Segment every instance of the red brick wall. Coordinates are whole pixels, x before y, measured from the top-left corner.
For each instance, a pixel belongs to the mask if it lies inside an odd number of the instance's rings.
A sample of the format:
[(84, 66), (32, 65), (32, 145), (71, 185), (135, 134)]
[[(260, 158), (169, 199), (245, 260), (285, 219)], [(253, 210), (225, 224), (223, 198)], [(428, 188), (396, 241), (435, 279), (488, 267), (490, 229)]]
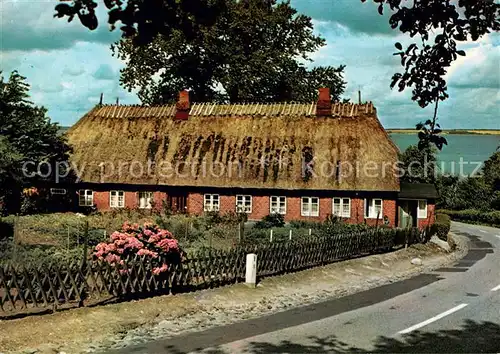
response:
[(203, 213), (203, 198), (204, 198), (203, 194), (197, 193), (191, 193), (188, 195), (187, 206), (188, 213), (193, 214), (199, 215)]
[(428, 226), (433, 224), (435, 221), (435, 204), (432, 204), (428, 203), (427, 208), (427, 218), (425, 219), (418, 219), (418, 228), (422, 229)]
[[(110, 207), (110, 191), (94, 191), (93, 195), (94, 201), (95, 206), (96, 204), (97, 209), (102, 211), (107, 210), (116, 209)], [(138, 202), (139, 202), (138, 197), (139, 199), (138, 192), (129, 191), (125, 191), (125, 207), (127, 208), (134, 209), (139, 207)], [(165, 201), (167, 196), (165, 192), (153, 192), (153, 200), (155, 204), (155, 208), (161, 208), (164, 199)]]
[[(320, 203), (319, 216), (315, 217), (301, 216), (301, 197), (297, 196), (287, 196), (287, 212), (285, 216), (285, 221), (298, 220), (323, 221), (332, 211), (332, 201), (333, 197), (319, 197)], [(270, 213), (270, 195), (252, 195), (252, 212), (248, 216), (249, 220), (259, 220)], [(365, 222), (364, 215), (364, 199), (360, 198), (351, 198), (351, 217), (345, 222), (354, 223), (361, 223)], [(188, 212), (192, 214), (203, 214), (203, 207), (204, 193), (189, 193), (187, 202)], [(236, 208), (236, 194), (232, 194), (220, 194), (220, 213), (234, 212)], [(383, 216), (387, 215), (391, 226), (395, 226), (397, 209), (395, 200), (387, 199), (383, 199)], [(110, 210), (109, 203), (109, 191), (94, 191), (94, 202), (99, 210)], [(138, 207), (138, 192), (125, 191), (125, 206), (132, 209)], [(154, 192), (153, 198), (155, 203), (155, 207), (161, 208), (164, 200), (168, 197), (166, 192)], [(419, 226), (434, 221), (429, 218), (433, 217), (434, 211), (434, 205), (428, 205), (429, 220), (419, 220)], [(376, 219), (366, 219), (366, 223), (372, 225), (376, 224)], [(380, 218), (379, 225), (384, 221)], [(306, 193), (303, 196), (313, 196)]]

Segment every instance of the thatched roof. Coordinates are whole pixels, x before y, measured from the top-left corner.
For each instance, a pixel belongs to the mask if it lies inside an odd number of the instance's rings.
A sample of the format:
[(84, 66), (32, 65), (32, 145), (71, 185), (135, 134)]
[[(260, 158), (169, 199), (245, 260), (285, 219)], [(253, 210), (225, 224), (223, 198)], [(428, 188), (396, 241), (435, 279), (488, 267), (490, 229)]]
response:
[[(84, 182), (92, 182), (222, 187), (335, 190), (399, 191), (399, 183), (391, 168), (397, 160), (398, 149), (391, 141), (376, 116), (376, 111), (372, 104), (332, 104), (332, 117), (316, 117), (316, 103), (306, 104), (287, 103), (283, 104), (249, 104), (241, 105), (191, 104), (188, 121), (175, 120), (176, 105), (154, 107), (105, 105), (96, 106), (68, 131), (68, 140), (75, 150), (71, 160), (84, 172), (79, 175)], [(313, 160), (312, 173), (303, 173), (303, 165)], [(374, 165), (380, 170), (385, 163), (385, 176), (374, 173)], [(149, 161), (151, 168), (140, 174), (140, 164), (146, 169)], [(362, 167), (372, 163), (371, 169), (366, 174)], [(226, 172), (219, 177), (222, 165)], [(348, 174), (349, 163), (353, 168)], [(177, 169), (177, 174), (168, 168)]]

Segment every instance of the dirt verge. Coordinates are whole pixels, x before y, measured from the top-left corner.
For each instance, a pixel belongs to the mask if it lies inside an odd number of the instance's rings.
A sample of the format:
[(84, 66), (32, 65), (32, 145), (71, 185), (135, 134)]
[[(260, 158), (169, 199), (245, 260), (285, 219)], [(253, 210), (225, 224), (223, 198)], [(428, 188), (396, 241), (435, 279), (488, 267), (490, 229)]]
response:
[[(448, 254), (434, 244), (416, 245), (389, 254), (377, 255), (346, 261), (282, 276), (264, 279), (256, 289), (250, 289), (243, 284), (172, 296), (161, 296), (153, 298), (92, 308), (84, 308), (47, 315), (4, 321), (0, 321), (0, 351), (24, 353), (80, 353), (101, 351), (108, 348), (123, 347), (158, 338), (167, 337), (201, 329), (228, 324), (299, 306), (347, 295), (411, 277), (451, 263), (464, 256), (466, 252), (466, 242), (459, 237), (454, 237), (458, 250)], [(416, 266), (409, 262), (416, 257), (422, 258), (422, 265)]]

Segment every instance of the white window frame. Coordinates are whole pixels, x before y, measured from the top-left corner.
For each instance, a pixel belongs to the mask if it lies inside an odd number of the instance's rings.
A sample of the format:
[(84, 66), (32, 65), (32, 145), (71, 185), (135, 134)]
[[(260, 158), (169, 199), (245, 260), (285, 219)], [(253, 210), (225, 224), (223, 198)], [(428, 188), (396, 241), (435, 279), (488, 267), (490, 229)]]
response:
[(79, 197), (78, 195), (79, 202), (79, 206), (87, 207), (88, 206), (93, 206), (93, 201), (94, 193), (92, 190), (86, 189), (83, 189), (78, 191)]
[[(154, 193), (150, 191), (139, 191), (138, 194), (138, 205), (139, 209), (151, 209), (152, 207), (152, 203), (154, 199)], [(140, 204), (142, 200), (144, 200), (144, 204)]]
[(204, 210), (205, 212), (216, 211), (220, 211), (220, 195), (218, 194), (204, 194)]
[(50, 191), (51, 195), (63, 195), (67, 194), (67, 190), (62, 188), (50, 188)]
[[(417, 218), (420, 219), (427, 219), (428, 207), (428, 203), (426, 199), (421, 199), (417, 201)], [(420, 202), (424, 202), (425, 204), (425, 208), (423, 209), (420, 208)]]
[[(250, 195), (236, 195), (236, 212), (252, 213), (252, 196)], [(247, 205), (248, 200), (249, 201), (249, 205)]]
[[(319, 215), (320, 203), (319, 197), (301, 197), (301, 216), (312, 217), (318, 217)], [(317, 204), (317, 210), (315, 211), (311, 210), (314, 208), (312, 208), (313, 204)], [(317, 202), (313, 203), (313, 201), (314, 200)]]
[[(334, 215), (343, 218), (350, 218), (351, 216), (351, 198), (339, 197), (334, 197), (332, 200), (332, 215)], [(339, 201), (338, 206), (339, 204), (339, 210), (337, 213), (335, 209), (336, 202), (337, 200)], [(347, 214), (344, 210), (344, 206), (346, 206), (346, 204), (348, 209)]]
[[(375, 219), (377, 218), (377, 214), (375, 210), (375, 201), (380, 201), (380, 212), (379, 219), (383, 219), (384, 214), (383, 211), (383, 199), (379, 198), (366, 198), (368, 199), (364, 199), (364, 214), (365, 218), (370, 219)], [(371, 202), (371, 205), (368, 204)]]
[(277, 214), (286, 215), (287, 207), (287, 201), (285, 196), (270, 196), (270, 214)]
[(110, 208), (124, 208), (125, 206), (125, 192), (121, 190), (111, 190), (109, 196), (110, 194), (109, 204)]

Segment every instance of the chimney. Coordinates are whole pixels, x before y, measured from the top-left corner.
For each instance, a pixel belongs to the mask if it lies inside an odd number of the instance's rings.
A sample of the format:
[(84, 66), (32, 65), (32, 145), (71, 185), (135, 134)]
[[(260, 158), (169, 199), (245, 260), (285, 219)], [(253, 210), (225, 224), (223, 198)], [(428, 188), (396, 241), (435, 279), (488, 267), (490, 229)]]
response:
[(320, 88), (319, 91), (319, 97), (317, 102), (316, 115), (316, 116), (321, 117), (331, 117), (332, 115), (332, 106), (329, 88)]
[(176, 104), (176, 108), (175, 119), (178, 120), (188, 120), (190, 109), (189, 92), (186, 90), (184, 90), (179, 93), (179, 98), (177, 103)]

